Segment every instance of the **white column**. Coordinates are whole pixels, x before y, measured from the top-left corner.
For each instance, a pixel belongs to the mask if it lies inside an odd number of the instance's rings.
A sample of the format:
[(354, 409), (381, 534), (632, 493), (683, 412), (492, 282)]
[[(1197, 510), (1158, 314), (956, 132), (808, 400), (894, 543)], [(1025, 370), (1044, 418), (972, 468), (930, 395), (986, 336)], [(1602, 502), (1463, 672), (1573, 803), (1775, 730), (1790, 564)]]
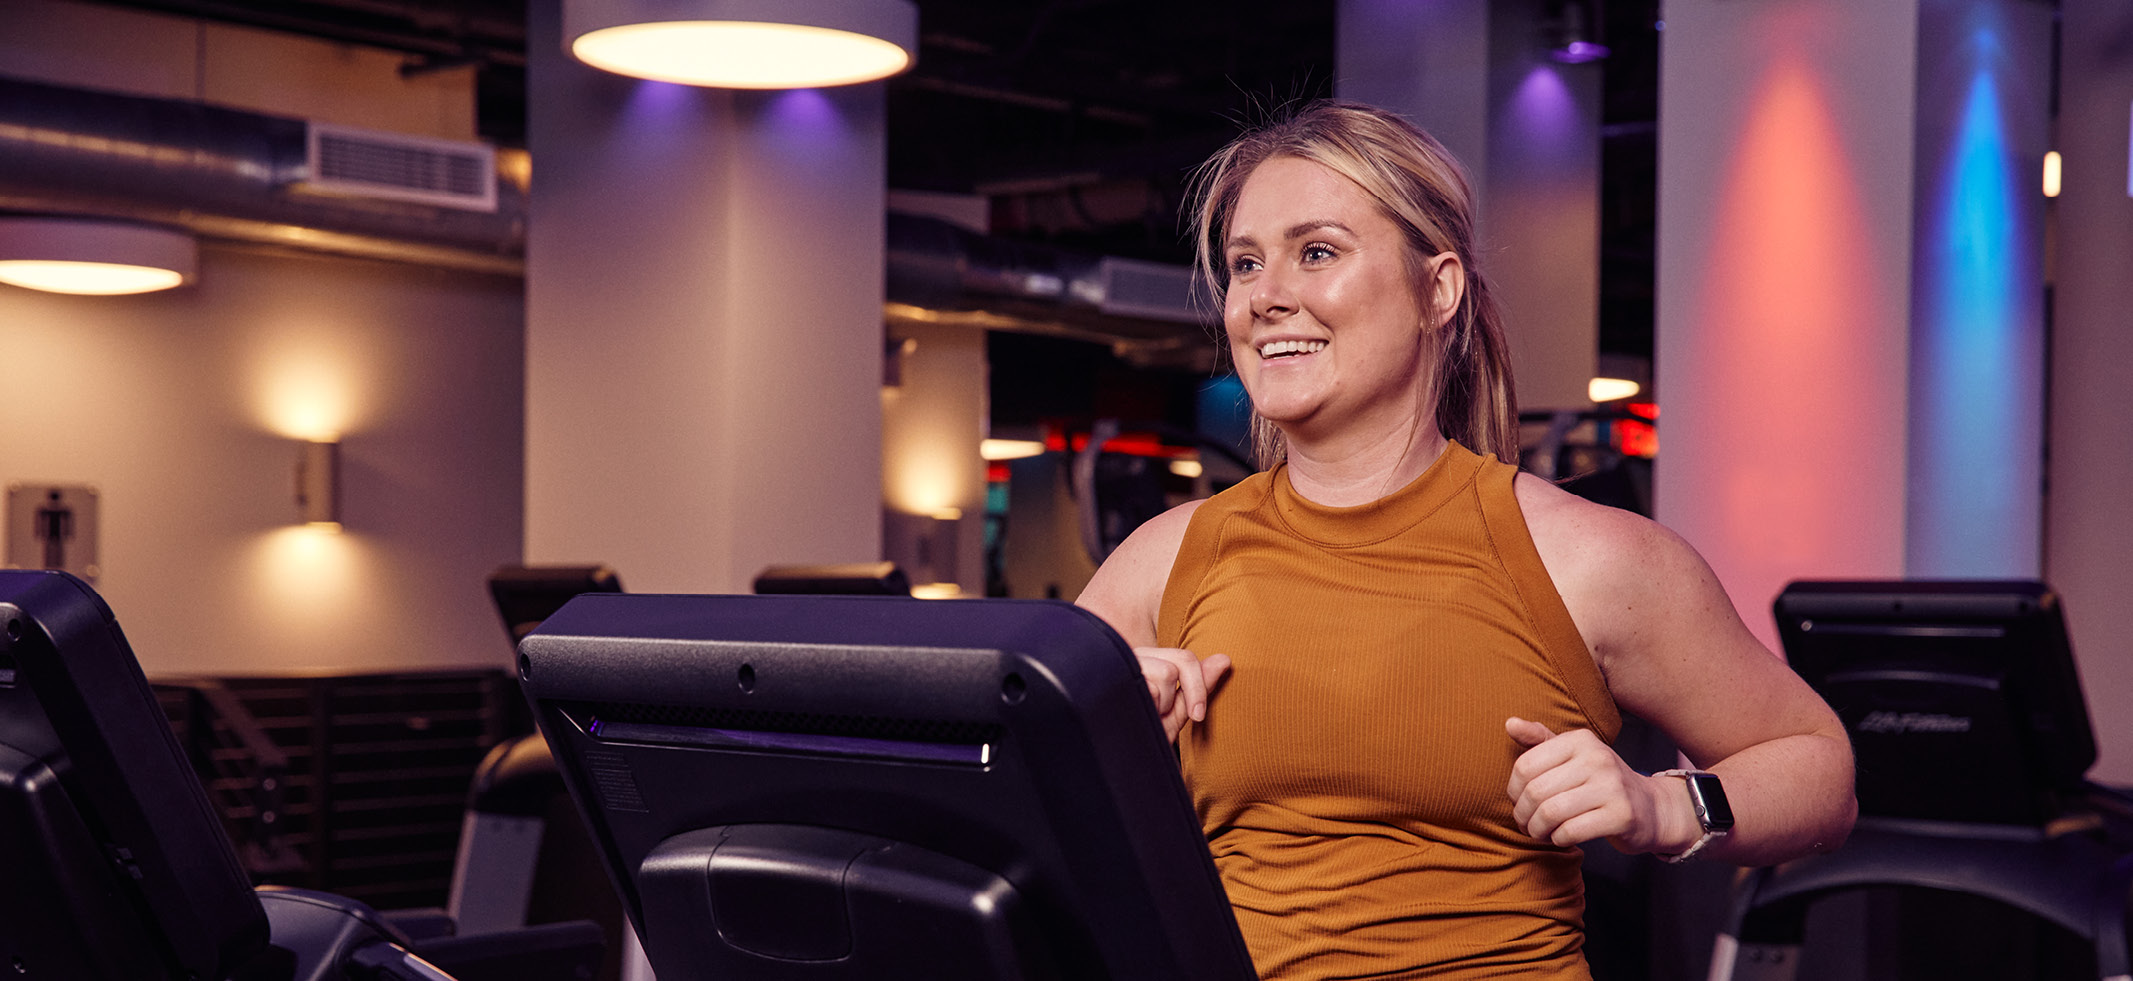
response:
[(1775, 650), (1770, 602), (1791, 578), (1896, 577), (1904, 573), (1906, 407), (1917, 5), (1909, 2), (1863, 4), (1818, 0), (1750, 4), (1683, 0), (1668, 5), (1661, 57), (1656, 372), (1663, 410), (1655, 492), (1656, 517), (1689, 539), (1711, 563), (1749, 625)]
[(1756, 4), (1690, 0), (1668, 5), (1662, 62), (1657, 353), (1664, 414), (1655, 495), (1658, 518), (1690, 538), (1711, 562), (1752, 628), (1775, 646), (1769, 603), (1792, 579), (2030, 577), (2038, 575), (2042, 388), (2041, 201), (2034, 182), (2048, 98), (2049, 10), (2010, 0), (1952, 0), (1875, 4), (1812, 0)]
[(619, 78), (578, 65), (560, 47), (557, 0), (536, 0), (529, 14), (529, 141), (535, 169), (528, 241), (526, 558), (531, 562), (608, 562), (631, 591), (746, 592), (754, 575), (769, 564), (870, 561), (880, 556), (881, 326), (885, 144), (881, 85), (771, 93), (728, 93)]
[(1520, 406), (1535, 409), (1588, 407), (1587, 386), (1597, 367), (1600, 66), (1560, 64), (1550, 59), (1541, 36), (1539, 3), (1474, 0), (1342, 0), (1337, 17), (1337, 95), (1398, 111), (1438, 137), (1470, 171), (1480, 203), (1478, 225), (1479, 264), (1505, 313)]

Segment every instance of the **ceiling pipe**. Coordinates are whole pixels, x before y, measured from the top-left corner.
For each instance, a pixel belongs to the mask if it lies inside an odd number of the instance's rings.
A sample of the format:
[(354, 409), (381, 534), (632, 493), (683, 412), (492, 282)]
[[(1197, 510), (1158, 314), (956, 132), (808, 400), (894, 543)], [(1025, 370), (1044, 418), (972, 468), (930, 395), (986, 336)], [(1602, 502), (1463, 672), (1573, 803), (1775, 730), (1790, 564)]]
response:
[(1138, 364), (1200, 368), (1212, 367), (1218, 305), (1209, 299), (1186, 267), (1114, 257), (980, 235), (945, 220), (890, 211), (887, 216), (886, 285), (889, 321), (908, 320), (1041, 334), (1107, 343), (1119, 357)]
[(308, 195), (292, 190), (307, 174), (305, 159), (306, 122), (185, 101), (120, 95), (0, 78), (0, 211), (112, 218), (183, 228), (205, 237), (512, 275), (523, 274), (524, 200), (514, 185), (500, 181), (497, 211), (486, 213), (389, 200)]
[[(526, 203), (511, 181), (499, 181), (497, 212), (486, 213), (398, 201), (317, 196), (291, 190), (306, 175), (304, 121), (182, 101), (117, 95), (0, 78), (0, 212), (119, 219), (188, 230), (203, 238), (522, 277)], [(980, 235), (937, 219), (892, 212), (887, 217), (885, 319), (1042, 334), (1103, 343), (1135, 363), (1203, 366), (1212, 358), (1212, 304), (1197, 298), (1184, 267), (1104, 256)]]

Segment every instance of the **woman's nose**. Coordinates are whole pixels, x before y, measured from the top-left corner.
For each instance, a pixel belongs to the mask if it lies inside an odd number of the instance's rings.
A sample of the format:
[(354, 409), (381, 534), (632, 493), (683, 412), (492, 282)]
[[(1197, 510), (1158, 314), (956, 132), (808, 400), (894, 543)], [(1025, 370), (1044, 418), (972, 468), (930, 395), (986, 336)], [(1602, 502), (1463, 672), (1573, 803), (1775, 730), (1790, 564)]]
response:
[(1253, 318), (1260, 320), (1278, 319), (1294, 310), (1293, 285), (1289, 277), (1277, 267), (1269, 267), (1256, 276), (1249, 285), (1248, 302)]

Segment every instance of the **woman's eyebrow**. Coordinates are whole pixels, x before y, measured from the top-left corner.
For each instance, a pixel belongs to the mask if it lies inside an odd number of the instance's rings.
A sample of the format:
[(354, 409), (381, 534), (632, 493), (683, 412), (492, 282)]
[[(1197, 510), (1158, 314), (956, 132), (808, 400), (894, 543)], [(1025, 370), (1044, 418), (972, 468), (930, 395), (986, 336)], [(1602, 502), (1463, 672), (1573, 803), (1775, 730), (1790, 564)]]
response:
[[(1324, 218), (1306, 220), (1290, 226), (1283, 235), (1283, 241), (1290, 241), (1308, 236), (1313, 233), (1322, 229), (1332, 229), (1352, 236), (1356, 234), (1344, 223), (1335, 219)], [(1229, 238), (1225, 244), (1227, 248), (1250, 248), (1259, 244), (1256, 239), (1248, 235), (1236, 235)]]
[(1350, 235), (1354, 234), (1350, 228), (1338, 220), (1328, 218), (1324, 219), (1312, 219), (1290, 226), (1285, 237), (1290, 240), (1305, 237), (1316, 231), (1329, 228)]

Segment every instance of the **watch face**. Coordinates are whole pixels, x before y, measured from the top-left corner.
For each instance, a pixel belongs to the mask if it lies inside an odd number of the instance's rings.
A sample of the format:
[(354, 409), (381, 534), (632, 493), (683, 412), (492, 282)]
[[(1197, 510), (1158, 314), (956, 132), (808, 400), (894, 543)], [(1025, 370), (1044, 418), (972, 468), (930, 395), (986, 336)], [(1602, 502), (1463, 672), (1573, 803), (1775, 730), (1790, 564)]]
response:
[(1733, 827), (1734, 817), (1719, 778), (1711, 773), (1695, 773), (1685, 777), (1700, 820), (1707, 831), (1728, 831)]

